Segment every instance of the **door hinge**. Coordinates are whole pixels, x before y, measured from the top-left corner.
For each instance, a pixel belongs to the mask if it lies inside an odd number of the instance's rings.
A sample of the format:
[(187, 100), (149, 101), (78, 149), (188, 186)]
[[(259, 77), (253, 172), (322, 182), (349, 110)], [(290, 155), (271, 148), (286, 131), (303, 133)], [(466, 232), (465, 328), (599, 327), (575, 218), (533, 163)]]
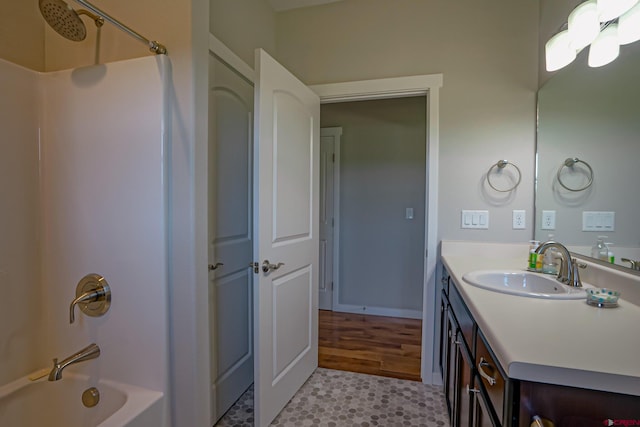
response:
[(331, 226), (334, 227), (335, 227), (334, 220), (334, 218), (332, 218), (331, 222)]
[(330, 284), (330, 289), (332, 292), (334, 288), (334, 284), (333, 280)]
[(333, 153), (332, 156), (332, 162), (335, 163), (335, 153)]

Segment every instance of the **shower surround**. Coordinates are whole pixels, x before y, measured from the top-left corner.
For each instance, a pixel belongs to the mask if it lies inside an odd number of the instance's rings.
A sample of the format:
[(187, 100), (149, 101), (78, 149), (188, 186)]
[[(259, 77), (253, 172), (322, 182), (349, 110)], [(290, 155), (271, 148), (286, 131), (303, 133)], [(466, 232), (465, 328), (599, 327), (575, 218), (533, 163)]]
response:
[[(68, 368), (68, 372), (86, 375), (93, 382), (114, 381), (163, 393), (160, 427), (168, 424), (169, 355), (167, 229), (168, 111), (169, 58), (159, 55), (70, 70), (40, 73), (0, 60), (0, 130), (1, 207), (0, 212), (0, 336), (0, 388), (41, 368), (50, 368), (54, 357), (62, 359), (94, 341), (102, 350), (100, 357)], [(75, 324), (69, 324), (69, 305), (75, 296), (76, 283), (87, 273), (102, 274), (112, 287), (112, 306), (104, 316), (95, 318), (77, 312)]]

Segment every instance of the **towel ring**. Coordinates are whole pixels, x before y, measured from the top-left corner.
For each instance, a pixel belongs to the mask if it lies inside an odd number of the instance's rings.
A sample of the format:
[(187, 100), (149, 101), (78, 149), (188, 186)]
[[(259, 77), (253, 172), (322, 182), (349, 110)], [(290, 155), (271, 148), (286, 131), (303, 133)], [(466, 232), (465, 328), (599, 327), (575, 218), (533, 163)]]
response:
[[(491, 166), (487, 173), (487, 181), (490, 187), (496, 191), (501, 192), (509, 192), (513, 190), (520, 184), (522, 176), (520, 169), (513, 163), (511, 163), (507, 160), (499, 160), (498, 162)], [(511, 187), (507, 189), (499, 189), (493, 185), (490, 178), (491, 174), (496, 167), (499, 170), (505, 169), (507, 165), (511, 165), (516, 170), (518, 175), (517, 182)]]
[[(558, 182), (561, 186), (567, 190), (574, 192), (579, 192), (585, 190), (591, 186), (593, 182), (593, 170), (591, 166), (586, 162), (577, 158), (568, 158), (559, 166), (557, 173), (557, 178)], [(561, 176), (561, 172), (564, 167), (572, 168), (576, 163), (582, 163), (588, 168), (589, 172), (589, 178), (588, 183), (584, 186), (580, 188), (573, 188), (569, 187), (562, 182)]]

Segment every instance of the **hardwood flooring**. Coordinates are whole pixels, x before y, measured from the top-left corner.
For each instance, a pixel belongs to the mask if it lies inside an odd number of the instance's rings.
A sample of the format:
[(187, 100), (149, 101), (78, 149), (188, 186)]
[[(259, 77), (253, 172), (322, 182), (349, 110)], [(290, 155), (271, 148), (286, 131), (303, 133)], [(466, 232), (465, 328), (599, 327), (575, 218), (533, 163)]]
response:
[(319, 367), (363, 373), (410, 380), (420, 381), (421, 341), (421, 320), (343, 313), (319, 310)]

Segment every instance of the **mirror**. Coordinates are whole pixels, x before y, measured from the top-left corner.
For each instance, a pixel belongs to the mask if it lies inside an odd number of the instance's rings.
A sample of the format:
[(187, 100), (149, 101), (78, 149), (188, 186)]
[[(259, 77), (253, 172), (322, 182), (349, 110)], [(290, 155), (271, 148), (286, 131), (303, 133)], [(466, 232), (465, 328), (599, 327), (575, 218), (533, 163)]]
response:
[[(587, 64), (588, 50), (581, 52), (573, 63), (558, 72), (541, 87), (538, 93), (538, 122), (535, 203), (535, 240), (546, 241), (552, 233), (554, 239), (566, 245), (571, 251), (591, 257), (591, 249), (600, 235), (607, 236), (605, 242), (611, 242), (616, 264), (630, 267), (632, 264), (621, 259), (640, 260), (640, 73), (640, 42), (625, 46), (621, 46), (620, 55), (615, 61), (600, 68), (590, 68)], [(564, 165), (565, 160), (576, 158), (582, 161), (569, 166)], [(552, 223), (553, 215), (543, 215), (543, 211), (555, 211), (555, 228)], [(607, 229), (608, 222), (613, 222), (613, 230)], [(574, 190), (587, 187), (580, 191), (571, 191), (561, 185)], [(593, 231), (582, 230), (585, 225)], [(598, 212), (589, 215), (583, 212)]]

